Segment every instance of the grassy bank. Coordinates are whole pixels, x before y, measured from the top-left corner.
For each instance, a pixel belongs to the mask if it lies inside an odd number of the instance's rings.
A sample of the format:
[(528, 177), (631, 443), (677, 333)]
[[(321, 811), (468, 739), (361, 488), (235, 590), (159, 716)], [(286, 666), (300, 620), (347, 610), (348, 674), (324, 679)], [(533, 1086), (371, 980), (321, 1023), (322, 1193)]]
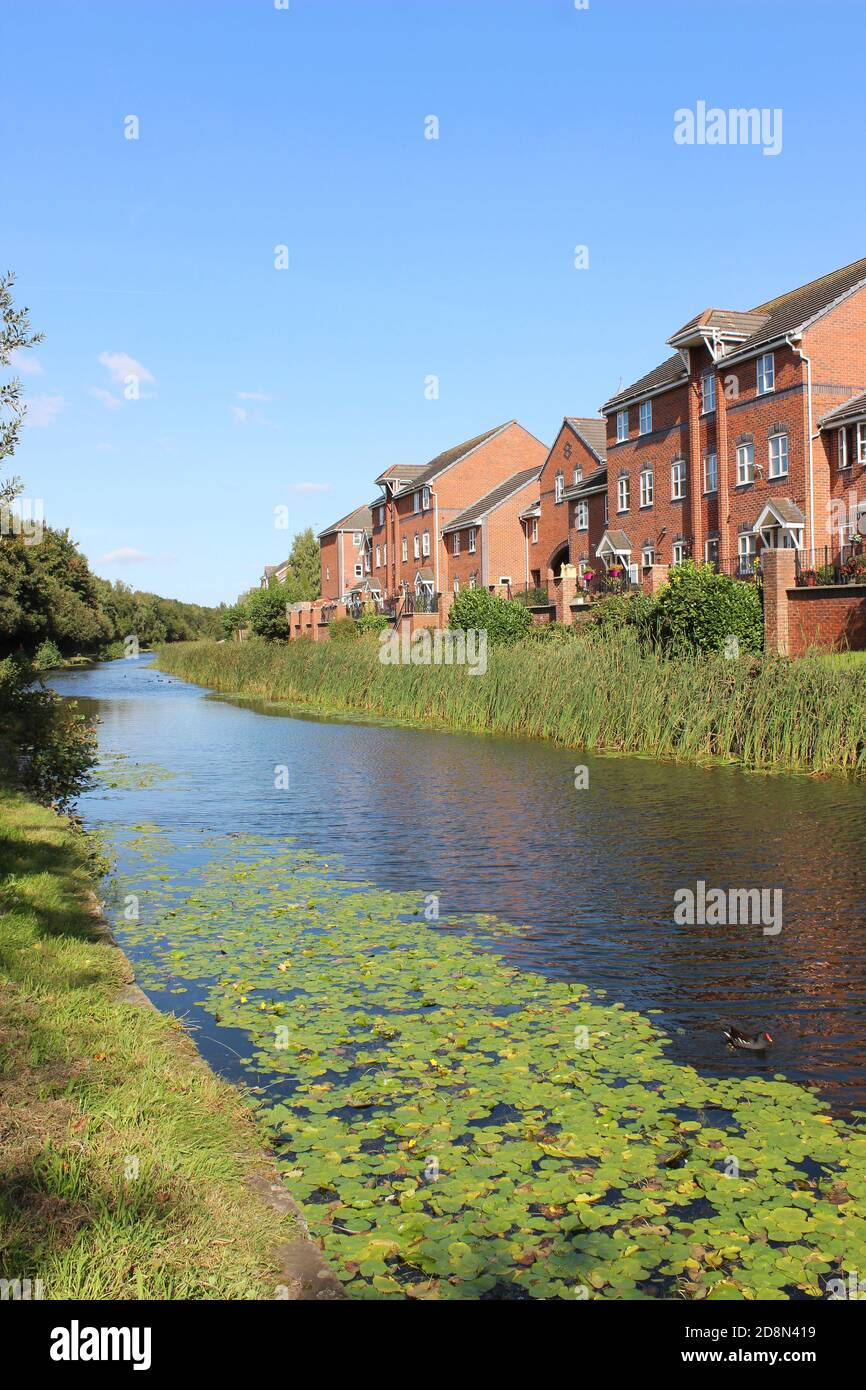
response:
[(56, 816), (16, 795), (0, 791), (0, 1226), (0, 1277), (41, 1280), (45, 1299), (271, 1298), (281, 1277), (271, 1252), (298, 1233), (292, 1218), (268, 1207), (250, 1185), (270, 1175), (248, 1107), (235, 1090), (211, 1074), (180, 1027), (150, 1008), (122, 999), (129, 990), (129, 970), (123, 954), (98, 935), (89, 896), (90, 874), (81, 838)]
[(667, 661), (641, 651), (633, 642), (613, 634), (603, 642), (523, 643), (489, 651), (487, 674), (471, 675), (466, 667), (381, 665), (375, 638), (317, 645), (303, 640), (290, 645), (191, 643), (162, 648), (156, 660), (162, 670), (220, 691), (334, 712), (368, 712), (438, 727), (549, 739), (569, 747), (637, 753), (696, 762), (724, 759), (758, 770), (866, 773), (866, 686), (861, 668), (810, 657), (795, 661), (710, 658)]

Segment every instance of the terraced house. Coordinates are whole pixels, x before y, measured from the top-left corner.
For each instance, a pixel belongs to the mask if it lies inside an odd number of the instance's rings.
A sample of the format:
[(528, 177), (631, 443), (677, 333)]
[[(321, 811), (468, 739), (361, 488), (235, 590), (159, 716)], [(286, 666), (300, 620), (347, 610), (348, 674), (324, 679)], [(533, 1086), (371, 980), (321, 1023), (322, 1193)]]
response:
[[(557, 578), (563, 563), (578, 563), (580, 557), (588, 561), (588, 548), (593, 535), (597, 545), (605, 525), (603, 494), (598, 492), (598, 484), (604, 482), (606, 459), (606, 423), (602, 417), (565, 417), (541, 470), (536, 507), (522, 514), (528, 535), (529, 565), (529, 584), (537, 589), (547, 587)], [(590, 520), (596, 524), (591, 531)]]
[(714, 562), (727, 573), (751, 573), (764, 546), (789, 548), (812, 554), (836, 554), (850, 542), (866, 504), (866, 267), (865, 258), (747, 311), (707, 308), (670, 335), (671, 356), (605, 403), (608, 519), (593, 553), (605, 564), (619, 563), (651, 590), (667, 566), (689, 557)]
[(448, 555), (448, 582), (452, 592), (458, 592), (462, 588), (489, 588), (506, 595), (529, 584), (528, 555), (528, 534), (521, 521), (521, 512), (530, 501), (538, 486), (539, 468), (532, 467), (514, 475), (479, 499), (443, 527), (443, 538)]
[(371, 568), (370, 538), (372, 523), (371, 508), (367, 505), (355, 509), (319, 534), (321, 558), (321, 593), (324, 600), (337, 600), (369, 579)]

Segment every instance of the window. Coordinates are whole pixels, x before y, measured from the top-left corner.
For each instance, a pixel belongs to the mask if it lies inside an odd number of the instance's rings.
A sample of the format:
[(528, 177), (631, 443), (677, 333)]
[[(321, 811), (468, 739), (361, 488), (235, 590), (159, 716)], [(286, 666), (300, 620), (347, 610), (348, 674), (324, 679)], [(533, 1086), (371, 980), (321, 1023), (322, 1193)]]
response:
[(609, 499), (606, 493), (604, 497), (603, 519), (603, 523), (605, 527), (609, 524)]
[(588, 502), (584, 500), (577, 502), (575, 509), (575, 519), (577, 530), (581, 531), (588, 530), (589, 521)]
[(687, 468), (685, 460), (676, 460), (672, 466), (672, 500), (682, 500), (686, 495), (686, 470)]
[(512, 581), (510, 576), (501, 576), (498, 583), (502, 586), (511, 586)]
[(387, 542), (383, 546), (383, 565), (387, 566), (388, 553)]
[(361, 579), (363, 575), (363, 571), (362, 566), (359, 562), (354, 565), (354, 574), (356, 579)]
[[(353, 544), (354, 548), (360, 548), (363, 540), (363, 532), (353, 532)], [(383, 517), (383, 508), (379, 508), (380, 515), (379, 519), (381, 524)]]
[(652, 431), (652, 400), (641, 402), (639, 413), (639, 432), (641, 435), (646, 434)]
[(453, 583), (453, 589), (455, 593), (458, 593), (460, 588), (460, 582), (458, 577), (455, 577)]
[(476, 588), (477, 578), (476, 574), (473, 571), (469, 578), (469, 586), (470, 590), (474, 590)]
[(703, 375), (701, 379), (702, 413), (707, 414), (711, 413), (716, 410), (716, 381), (714, 372), (708, 372)]
[(711, 538), (706, 541), (705, 546), (705, 562), (718, 566), (719, 557), (719, 538)]
[(644, 469), (640, 475), (640, 507), (649, 507), (653, 505), (654, 491), (654, 475), (652, 469)]
[(672, 554), (673, 558), (672, 563), (676, 565), (682, 564), (688, 557), (688, 547), (686, 542), (678, 541), (673, 544)]
[(737, 473), (737, 485), (751, 484), (754, 480), (754, 445), (751, 441), (737, 445), (736, 451)]
[(561, 471), (558, 471), (555, 476), (555, 503), (557, 504), (561, 503), (563, 499), (564, 483), (564, 477)]
[(403, 562), (408, 562), (408, 540), (405, 536), (402, 540), (402, 558)]
[(476, 551), (476, 527), (469, 527), (468, 544), (468, 549), (469, 553), (474, 554)]
[(430, 554), (430, 538), (429, 531), (424, 531), (422, 538), (422, 555), (427, 558)]
[(413, 556), (416, 560), (420, 558), (420, 539), (418, 533), (415, 533), (413, 539)]
[(866, 462), (866, 422), (861, 422), (856, 425), (840, 428), (838, 434), (838, 465), (840, 469), (848, 468), (856, 461), (860, 463)]
[(453, 545), (452, 549), (454, 556), (459, 555), (460, 551), (460, 534), (457, 530), (453, 535)]
[(425, 510), (429, 509), (430, 505), (430, 490), (429, 486), (424, 486), (422, 492), (422, 508)]
[(788, 437), (786, 433), (780, 433), (770, 437), (769, 444), (769, 475), (771, 479), (787, 476), (788, 472)]
[(618, 479), (618, 512), (624, 512), (629, 510), (630, 502), (630, 482), (629, 477), (625, 476)]
[(752, 533), (743, 533), (738, 538), (738, 566), (740, 574), (747, 574), (753, 571), (756, 552), (756, 536)]
[(705, 455), (704, 462), (704, 493), (713, 493), (717, 491), (718, 487), (718, 475), (717, 456), (715, 452)]
[(537, 544), (538, 540), (538, 518), (533, 518), (531, 524), (531, 531), (530, 538), (532, 544)]
[(583, 470), (581, 466), (576, 466), (573, 471), (573, 485), (579, 484), (583, 479)]
[(764, 394), (774, 390), (775, 378), (773, 353), (767, 353), (758, 358), (757, 367), (757, 394)]
[(616, 434), (617, 442), (623, 442), (627, 440), (629, 436), (629, 411), (627, 409), (617, 412), (616, 419)]
[(381, 563), (381, 550), (378, 544), (375, 549), (375, 562), (377, 569)]
[(413, 495), (413, 512), (417, 513), (420, 509), (420, 493), (416, 491)]
[(326, 566), (326, 580), (330, 580), (331, 575), (330, 572), (330, 566)]
[(648, 545), (643, 547), (642, 552), (642, 565), (645, 567), (652, 567), (655, 563), (655, 551), (653, 546)]

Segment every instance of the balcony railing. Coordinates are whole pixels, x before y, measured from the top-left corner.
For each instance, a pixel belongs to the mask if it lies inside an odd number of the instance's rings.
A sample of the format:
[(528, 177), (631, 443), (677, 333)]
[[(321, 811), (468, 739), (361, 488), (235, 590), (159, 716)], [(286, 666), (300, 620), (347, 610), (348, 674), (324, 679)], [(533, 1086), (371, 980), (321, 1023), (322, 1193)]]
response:
[(811, 550), (796, 551), (796, 583), (798, 587), (811, 587), (831, 585), (866, 585), (866, 555), (860, 542), (854, 542), (838, 547), (821, 547)]

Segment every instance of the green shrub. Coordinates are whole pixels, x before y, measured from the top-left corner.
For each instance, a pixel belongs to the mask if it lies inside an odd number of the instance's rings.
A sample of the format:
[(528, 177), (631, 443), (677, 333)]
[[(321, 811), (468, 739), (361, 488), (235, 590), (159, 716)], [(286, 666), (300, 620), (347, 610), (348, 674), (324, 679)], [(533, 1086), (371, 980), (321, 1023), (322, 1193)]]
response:
[(383, 614), (370, 611), (368, 612), (363, 612), (357, 620), (357, 629), (360, 634), (373, 633), (377, 634), (386, 629), (389, 625), (389, 619)]
[(627, 594), (610, 593), (596, 602), (592, 611), (592, 623), (595, 628), (607, 632), (631, 627), (635, 628), (642, 637), (647, 635), (650, 621), (655, 605), (649, 597), (639, 592)]
[(532, 626), (531, 614), (523, 604), (508, 601), (490, 593), (485, 589), (466, 589), (457, 594), (452, 605), (449, 616), (449, 628), (456, 629), (486, 631), (488, 643), (492, 646), (513, 644), (528, 633)]
[(61, 667), (63, 663), (63, 656), (56, 644), (49, 639), (40, 644), (34, 655), (34, 664), (38, 671), (43, 671)]
[(93, 726), (78, 715), (74, 703), (64, 700), (40, 683), (38, 669), (29, 661), (18, 655), (0, 661), (0, 779), (23, 789), (43, 804), (67, 810), (76, 797), (91, 784), (91, 772), (96, 760), (96, 734)]
[(359, 634), (359, 625), (353, 618), (346, 616), (335, 619), (329, 626), (330, 638), (335, 641), (354, 640)]
[(251, 593), (247, 599), (244, 606), (246, 617), (252, 632), (268, 641), (277, 641), (288, 640), (288, 625), (286, 613), (287, 599), (285, 587), (281, 585), (276, 585), (267, 589), (260, 589)]
[(661, 589), (648, 617), (649, 628), (661, 650), (671, 653), (702, 652), (724, 652), (728, 636), (736, 637), (742, 652), (759, 653), (763, 645), (763, 612), (760, 594), (755, 584), (718, 574), (711, 565), (690, 560), (670, 569), (668, 581)]

